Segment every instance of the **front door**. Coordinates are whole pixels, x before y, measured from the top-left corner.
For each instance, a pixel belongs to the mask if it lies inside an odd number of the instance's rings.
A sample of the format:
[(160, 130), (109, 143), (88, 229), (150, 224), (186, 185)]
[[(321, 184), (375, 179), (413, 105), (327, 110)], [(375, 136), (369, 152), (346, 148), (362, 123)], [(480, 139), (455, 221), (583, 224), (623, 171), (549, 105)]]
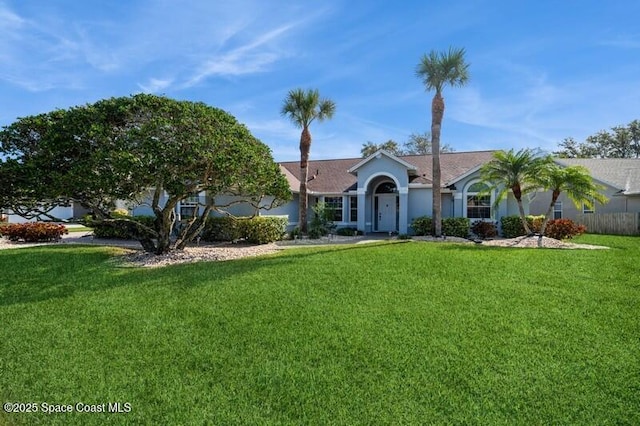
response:
[(377, 204), (377, 231), (382, 232), (393, 232), (397, 231), (396, 224), (396, 220), (397, 214), (396, 210), (397, 194), (382, 194), (377, 196), (378, 201)]

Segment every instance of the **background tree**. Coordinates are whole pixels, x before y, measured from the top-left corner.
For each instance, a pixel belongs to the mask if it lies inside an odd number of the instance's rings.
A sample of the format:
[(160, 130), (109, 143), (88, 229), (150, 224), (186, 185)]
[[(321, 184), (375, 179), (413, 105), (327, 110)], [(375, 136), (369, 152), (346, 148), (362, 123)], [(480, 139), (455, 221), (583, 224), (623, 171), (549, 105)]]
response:
[(433, 208), (433, 233), (437, 238), (441, 235), (442, 222), (441, 213), (441, 179), (440, 156), (440, 144), (441, 128), (445, 107), (444, 99), (442, 93), (444, 87), (448, 85), (453, 87), (465, 85), (469, 77), (468, 69), (469, 65), (464, 61), (465, 50), (450, 48), (448, 52), (439, 52), (432, 50), (428, 55), (424, 55), (416, 69), (416, 75), (422, 79), (427, 91), (435, 90), (435, 94), (432, 100), (431, 114), (432, 118), (431, 130), (432, 140), (432, 155)]
[(525, 231), (529, 236), (532, 232), (527, 223), (524, 208), (522, 201), (522, 196), (538, 189), (539, 185), (538, 177), (542, 169), (552, 161), (550, 156), (541, 156), (536, 152), (530, 149), (522, 149), (516, 152), (512, 149), (508, 151), (496, 151), (490, 161), (480, 168), (481, 178), (488, 186), (490, 191), (497, 191), (494, 203), (494, 209), (508, 195), (508, 191), (511, 190), (517, 203), (521, 220)]
[(559, 143), (560, 150), (554, 152), (554, 154), (562, 158), (640, 158), (640, 120), (634, 120), (626, 126), (616, 126), (612, 128), (610, 132), (603, 130), (586, 138), (585, 142), (580, 143), (571, 138), (567, 138)]
[[(258, 208), (266, 195), (274, 197), (272, 206), (286, 201), (290, 196), (286, 180), (273, 160), (269, 148), (253, 137), (247, 129), (224, 111), (199, 103), (181, 101), (150, 95), (137, 95), (132, 97), (107, 99), (93, 104), (21, 119), (0, 132), (1, 152), (9, 159), (0, 163), (0, 182), (9, 177), (17, 178), (12, 193), (0, 191), (0, 208), (12, 208), (26, 201), (36, 205), (40, 203), (76, 202), (91, 210), (97, 221), (117, 222), (127, 227), (147, 251), (161, 254), (173, 249), (181, 249), (198, 234), (211, 210), (224, 211), (228, 205), (216, 205), (212, 195), (203, 203), (200, 215), (196, 215), (182, 227), (176, 240), (172, 242), (171, 235), (176, 219), (176, 207), (179, 202), (194, 194), (205, 191), (217, 195), (242, 195), (245, 200)], [(151, 189), (151, 196), (146, 201), (154, 212), (156, 222), (150, 227), (126, 218), (114, 219), (111, 215), (115, 199), (138, 200)], [(31, 189), (38, 185), (36, 193)]]
[(281, 114), (287, 117), (298, 127), (302, 129), (299, 148), (301, 157), (300, 161), (299, 218), (299, 225), (301, 233), (307, 234), (307, 218), (308, 198), (307, 194), (308, 164), (312, 139), (309, 129), (310, 124), (315, 120), (322, 121), (332, 118), (335, 112), (335, 103), (328, 99), (321, 99), (318, 90), (311, 90), (295, 89), (290, 91), (285, 99), (281, 109)]
[(376, 152), (381, 149), (383, 149), (397, 156), (404, 155), (402, 150), (398, 144), (398, 143), (392, 140), (388, 140), (388, 141), (380, 144), (376, 144), (369, 141), (364, 144), (361, 149), (361, 156), (364, 158), (368, 157)]
[(542, 237), (544, 234), (548, 223), (552, 215), (553, 209), (561, 193), (565, 193), (578, 209), (583, 203), (592, 208), (596, 201), (603, 204), (607, 202), (607, 198), (599, 191), (601, 187), (594, 183), (591, 176), (586, 168), (579, 166), (562, 167), (552, 162), (543, 167), (537, 175), (536, 180), (543, 189), (551, 191), (551, 200), (548, 208), (545, 214), (545, 218), (541, 226), (538, 242), (538, 246), (542, 247)]
[[(429, 155), (433, 153), (432, 144), (432, 138), (431, 133), (427, 132), (422, 133), (413, 133), (409, 136), (408, 140), (404, 145), (404, 155)], [(449, 145), (440, 143), (439, 153), (455, 152), (455, 149)]]
[[(378, 144), (369, 141), (362, 145), (361, 152), (361, 157), (366, 158), (381, 149), (383, 149), (397, 156), (410, 155), (430, 155), (432, 151), (431, 135), (428, 131), (423, 133), (412, 133), (406, 142), (401, 146), (396, 142), (392, 140), (388, 140), (387, 142)], [(455, 151), (449, 144), (440, 145), (440, 153), (453, 152)]]

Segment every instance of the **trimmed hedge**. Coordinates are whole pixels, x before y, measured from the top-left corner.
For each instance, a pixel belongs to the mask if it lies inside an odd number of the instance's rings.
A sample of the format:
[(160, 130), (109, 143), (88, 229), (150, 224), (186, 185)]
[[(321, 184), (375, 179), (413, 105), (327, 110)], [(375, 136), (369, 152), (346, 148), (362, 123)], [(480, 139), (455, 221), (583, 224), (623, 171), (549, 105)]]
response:
[[(506, 238), (513, 238), (525, 235), (525, 231), (521, 221), (520, 216), (516, 215), (504, 216), (501, 219), (502, 236)], [(540, 231), (541, 225), (544, 219), (544, 215), (536, 216), (528, 215), (526, 218), (528, 225), (532, 232), (537, 233)]]
[[(93, 227), (93, 234), (95, 238), (114, 239), (133, 239), (134, 237), (131, 231), (131, 225), (124, 222), (106, 222), (94, 223), (88, 219), (87, 226)], [(138, 222), (153, 229), (155, 225), (155, 216), (131, 216), (114, 214), (114, 219), (123, 218)]]
[(207, 219), (202, 235), (203, 241), (235, 241), (243, 239), (248, 242), (258, 244), (263, 244), (275, 241), (281, 240), (285, 234), (287, 219), (279, 217), (261, 217), (245, 218), (223, 217), (211, 217)]
[[(470, 227), (470, 222), (468, 218), (444, 218), (442, 221), (442, 233), (447, 236), (452, 236), (464, 238), (468, 238)], [(410, 225), (415, 235), (420, 236), (432, 235), (432, 218), (428, 216), (422, 216), (412, 220), (411, 225)]]
[(443, 235), (463, 238), (467, 238), (469, 236), (470, 228), (470, 220), (467, 218), (455, 217), (457, 218), (444, 218), (442, 221), (442, 231)]
[(422, 216), (413, 219), (410, 226), (413, 230), (414, 234), (418, 236), (422, 236), (431, 235), (432, 229), (432, 221), (431, 217), (427, 216)]
[(12, 241), (39, 242), (58, 241), (64, 234), (68, 234), (67, 228), (63, 225), (41, 222), (27, 222), (29, 223), (3, 225), (1, 228), (2, 236)]
[(340, 236), (355, 236), (360, 235), (360, 233), (356, 228), (350, 227), (342, 227), (344, 228), (339, 228), (336, 230), (336, 234)]

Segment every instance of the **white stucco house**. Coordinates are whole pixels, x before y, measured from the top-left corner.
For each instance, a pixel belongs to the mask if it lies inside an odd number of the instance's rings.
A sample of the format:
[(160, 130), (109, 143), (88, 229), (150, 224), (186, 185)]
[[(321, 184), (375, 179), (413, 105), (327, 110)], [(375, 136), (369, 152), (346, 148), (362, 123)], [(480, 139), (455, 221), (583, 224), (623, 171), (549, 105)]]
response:
[[(605, 205), (597, 204), (592, 208), (584, 204), (578, 208), (567, 198), (566, 194), (561, 194), (553, 209), (553, 219), (565, 218), (577, 221), (580, 214), (633, 213), (640, 213), (640, 158), (622, 159), (607, 158), (605, 159), (555, 159), (556, 163), (563, 167), (572, 166), (582, 166), (588, 170), (595, 183), (602, 187), (602, 192), (609, 200)], [(530, 203), (530, 212), (537, 215), (546, 213), (552, 196), (549, 192), (537, 193)]]
[[(350, 158), (310, 161), (308, 174), (309, 220), (313, 217), (312, 208), (321, 200), (333, 213), (333, 219), (338, 228), (349, 227), (366, 233), (385, 232), (412, 233), (410, 226), (414, 218), (432, 215), (432, 155), (396, 156), (384, 150), (380, 150), (366, 158)], [(465, 217), (471, 220), (491, 220), (499, 223), (502, 216), (518, 215), (517, 203), (511, 193), (495, 207), (495, 193), (480, 193), (485, 188), (480, 179), (480, 168), (493, 158), (494, 151), (447, 152), (440, 155), (442, 182), (442, 217)], [(603, 193), (611, 200), (605, 206), (596, 206), (597, 213), (630, 212), (640, 214), (640, 159), (556, 159), (560, 166), (581, 165), (587, 168), (596, 182), (604, 187)], [(216, 204), (238, 202), (227, 209), (234, 216), (279, 216), (287, 218), (289, 231), (298, 225), (299, 185), (300, 170), (298, 161), (278, 163), (289, 184), (294, 199), (284, 205), (270, 210), (257, 209), (237, 198), (216, 196)], [(550, 202), (550, 192), (541, 192), (523, 200), (526, 213), (544, 214)], [(578, 210), (563, 194), (554, 208), (554, 218), (569, 218), (575, 220), (577, 215), (591, 212), (584, 207)], [(178, 203), (176, 211), (179, 218), (190, 217), (210, 195), (202, 193)], [(133, 215), (152, 215), (152, 211), (147, 203), (135, 204), (119, 201), (116, 207), (128, 209)], [(59, 207), (58, 217), (66, 218), (79, 217), (87, 212), (78, 206)], [(7, 211), (9, 222), (20, 222), (25, 220)], [(271, 201), (267, 196), (263, 205), (268, 205)]]
[[(309, 209), (322, 200), (332, 210), (335, 224), (339, 227), (351, 227), (367, 233), (384, 232), (411, 233), (410, 224), (416, 217), (432, 215), (432, 155), (396, 156), (384, 150), (380, 150), (366, 158), (357, 158), (309, 161), (308, 183)], [(466, 217), (473, 220), (497, 220), (504, 215), (518, 215), (516, 200), (510, 195), (494, 208), (494, 194), (480, 196), (479, 192), (485, 187), (480, 183), (479, 171), (482, 165), (491, 160), (494, 151), (442, 153), (440, 157), (442, 176), (442, 217)], [(281, 169), (287, 178), (294, 196), (293, 201), (284, 206), (260, 214), (265, 215), (287, 215), (290, 229), (298, 225), (299, 175), (299, 162), (280, 162)]]

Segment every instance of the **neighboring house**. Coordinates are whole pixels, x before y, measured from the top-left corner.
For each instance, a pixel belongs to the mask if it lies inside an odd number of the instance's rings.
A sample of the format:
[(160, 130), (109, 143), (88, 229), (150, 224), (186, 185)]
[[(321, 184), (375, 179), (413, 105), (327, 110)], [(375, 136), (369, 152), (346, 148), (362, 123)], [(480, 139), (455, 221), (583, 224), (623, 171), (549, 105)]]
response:
[[(384, 150), (380, 150), (365, 159), (357, 158), (313, 161), (309, 161), (308, 188), (310, 209), (318, 202), (323, 201), (332, 212), (335, 224), (339, 227), (351, 227), (366, 232), (388, 232), (411, 233), (410, 224), (416, 217), (432, 215), (432, 155), (396, 156)], [(440, 155), (443, 187), (442, 192), (442, 217), (466, 217), (472, 220), (499, 220), (501, 216), (518, 214), (517, 204), (511, 194), (494, 209), (494, 194), (486, 195), (480, 193), (485, 187), (480, 183), (479, 168), (492, 159), (493, 151), (444, 153)], [(290, 229), (298, 224), (299, 161), (279, 163), (288, 180), (294, 196), (293, 201), (283, 206), (262, 214), (267, 215), (287, 215)]]
[[(608, 159), (555, 159), (560, 166), (582, 166), (586, 168), (596, 183), (603, 187), (602, 193), (610, 200), (604, 205), (596, 203), (593, 210), (583, 204), (579, 209), (562, 192), (553, 210), (553, 219), (565, 218), (576, 220), (578, 214), (591, 213), (640, 213), (640, 159)], [(531, 214), (538, 215), (546, 213), (551, 199), (550, 192), (536, 194), (529, 204)]]
[[(60, 206), (54, 207), (51, 211), (47, 212), (52, 216), (66, 221), (74, 218), (78, 218), (87, 213), (87, 210), (78, 205), (72, 203), (67, 206)], [(52, 219), (46, 216), (35, 217), (31, 219), (27, 219), (15, 214), (10, 210), (8, 210), (4, 213), (9, 223), (21, 223), (39, 221), (48, 221)]]

